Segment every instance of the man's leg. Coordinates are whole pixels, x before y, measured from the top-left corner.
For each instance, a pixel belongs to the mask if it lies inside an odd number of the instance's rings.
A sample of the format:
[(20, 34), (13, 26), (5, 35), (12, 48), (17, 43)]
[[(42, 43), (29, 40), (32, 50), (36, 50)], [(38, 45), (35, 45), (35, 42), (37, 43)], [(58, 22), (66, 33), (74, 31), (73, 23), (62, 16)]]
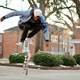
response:
[(24, 42), (25, 38), (26, 39), (30, 26), (31, 25), (25, 24), (27, 25), (23, 25), (25, 26), (22, 33), (20, 41), (23, 42)]
[(28, 35), (28, 38), (30, 38), (34, 36), (35, 34), (41, 30), (41, 27), (34, 26), (38, 28), (33, 29)]
[(18, 43), (15, 44), (22, 47), (25, 39), (26, 39), (29, 28), (29, 25), (27, 24), (25, 25), (23, 24), (18, 27), (23, 31), (21, 37), (20, 42)]
[(28, 30), (26, 27), (23, 31), (22, 35), (21, 36), (20, 42), (24, 42), (24, 40), (25, 40), (27, 36)]
[(23, 31), (21, 37), (21, 38), (19, 43), (17, 43), (15, 44), (19, 46), (22, 47), (25, 39), (26, 39), (27, 35), (29, 29), (27, 28), (23, 28), (25, 29), (20, 29)]

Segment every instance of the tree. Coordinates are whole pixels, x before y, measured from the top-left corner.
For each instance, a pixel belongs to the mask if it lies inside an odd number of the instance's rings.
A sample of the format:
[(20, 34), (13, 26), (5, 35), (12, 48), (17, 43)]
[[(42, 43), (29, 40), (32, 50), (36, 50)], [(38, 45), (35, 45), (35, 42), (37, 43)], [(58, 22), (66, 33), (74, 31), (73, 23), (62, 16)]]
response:
[[(44, 15), (45, 15), (46, 19), (49, 18), (51, 15), (55, 14), (57, 17), (58, 18), (60, 24), (61, 22), (60, 20), (63, 20), (65, 22), (63, 24), (66, 25), (71, 31), (76, 32), (74, 31), (75, 30), (75, 26), (74, 26), (74, 20), (73, 20), (72, 12), (70, 11), (70, 8), (74, 8), (75, 6), (71, 4), (71, 5), (68, 6), (67, 3), (68, 3), (68, 0), (37, 0), (37, 1), (40, 4), (40, 7)], [(38, 36), (36, 40), (36, 45), (38, 45), (36, 46), (36, 52), (38, 49), (43, 50), (43, 36), (41, 32), (37, 36)], [(67, 21), (62, 18), (61, 18), (62, 17), (62, 14), (64, 14), (64, 16), (66, 16), (72, 23), (73, 24), (73, 27), (70, 24), (69, 25)], [(63, 9), (68, 9), (69, 12), (70, 12), (70, 16), (63, 13)], [(36, 4), (34, 0), (32, 0), (34, 4), (35, 3)], [(47, 12), (47, 14), (44, 13)], [(30, 0), (31, 1), (31, 0)], [(61, 17), (60, 16), (61, 16)], [(56, 22), (55, 22), (56, 23)], [(41, 35), (40, 35), (41, 34)], [(40, 43), (40, 44), (39, 44)]]
[[(76, 29), (74, 22), (75, 24), (74, 18), (73, 20), (73, 15), (72, 14), (74, 13), (79, 15), (80, 18), (80, 8), (79, 10), (80, 6), (79, 8), (80, 4), (79, 6), (80, 2), (79, 0), (72, 0), (72, 2), (69, 0), (28, 0), (29, 3), (31, 7), (36, 6), (37, 6), (37, 2), (38, 3), (40, 4), (39, 8), (40, 7), (43, 13), (46, 18), (46, 20), (52, 15), (57, 17), (57, 21), (56, 19), (55, 24), (58, 22), (61, 24), (63, 24), (67, 26), (70, 30), (74, 32), (75, 35), (75, 27)], [(36, 51), (40, 49), (41, 50), (43, 50), (43, 36), (42, 32), (41, 32), (37, 34), (36, 45)], [(6, 1), (6, 5), (4, 6), (0, 5), (0, 7), (6, 8), (11, 10), (15, 10), (14, 9), (8, 8), (8, 4), (9, 4), (7, 0)], [(70, 22), (71, 20), (71, 24), (73, 25), (70, 25), (64, 18), (65, 15), (67, 17)], [(64, 10), (66, 10), (70, 13), (68, 14), (64, 13)], [(73, 10), (76, 8), (77, 13)], [(73, 4), (74, 1), (75, 4)], [(21, 0), (24, 1), (26, 0)]]
[(75, 4), (76, 6), (76, 10), (79, 17), (80, 19), (80, 0), (72, 0)]

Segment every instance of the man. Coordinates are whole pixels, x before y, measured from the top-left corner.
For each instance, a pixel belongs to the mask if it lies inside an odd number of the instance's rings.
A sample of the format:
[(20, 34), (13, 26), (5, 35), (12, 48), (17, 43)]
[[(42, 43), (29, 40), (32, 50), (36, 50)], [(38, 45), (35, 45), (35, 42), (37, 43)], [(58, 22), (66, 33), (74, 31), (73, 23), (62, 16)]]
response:
[(24, 40), (27, 38), (25, 37), (29, 38), (33, 37), (35, 34), (41, 30), (43, 30), (45, 41), (48, 42), (49, 40), (49, 30), (46, 20), (45, 22), (45, 18), (42, 14), (42, 11), (38, 8), (33, 8), (33, 9), (25, 11), (18, 11), (12, 12), (4, 16), (0, 19), (2, 21), (8, 18), (15, 16), (20, 16), (20, 19), (18, 24), (20, 29), (24, 31), (23, 32), (21, 36), (20, 42), (17, 44), (20, 45), (24, 42)]

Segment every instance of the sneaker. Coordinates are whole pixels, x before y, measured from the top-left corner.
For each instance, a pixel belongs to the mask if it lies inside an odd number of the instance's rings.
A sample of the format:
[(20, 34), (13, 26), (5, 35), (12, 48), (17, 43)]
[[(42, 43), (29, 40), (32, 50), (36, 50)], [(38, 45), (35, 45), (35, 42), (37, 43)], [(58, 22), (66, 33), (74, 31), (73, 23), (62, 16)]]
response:
[(16, 44), (16, 45), (22, 47), (23, 45), (23, 43), (21, 42), (17, 43)]

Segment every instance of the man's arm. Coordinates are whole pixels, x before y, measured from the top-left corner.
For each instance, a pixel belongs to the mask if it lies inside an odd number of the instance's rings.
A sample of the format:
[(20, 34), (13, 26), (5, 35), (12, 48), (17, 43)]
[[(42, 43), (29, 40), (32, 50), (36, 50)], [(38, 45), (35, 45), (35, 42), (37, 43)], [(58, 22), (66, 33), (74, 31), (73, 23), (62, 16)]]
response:
[(45, 42), (46, 47), (49, 47), (50, 45), (50, 35), (49, 28), (44, 16), (41, 17), (41, 22), (44, 34), (44, 36), (46, 43)]
[(14, 11), (16, 12), (12, 12), (5, 15), (1, 18), (1, 22), (2, 21), (5, 19), (15, 16), (22, 15), (22, 12), (18, 11)]
[(48, 25), (46, 21), (45, 22), (45, 17), (43, 16), (41, 16), (41, 22), (44, 34), (45, 41), (50, 41), (50, 34)]
[(4, 15), (0, 20), (1, 22), (5, 19)]
[(27, 11), (15, 11), (7, 14), (2, 17), (1, 20), (2, 21), (5, 19), (15, 16), (21, 16), (19, 15), (25, 16), (29, 16), (30, 15), (30, 11), (29, 10)]

